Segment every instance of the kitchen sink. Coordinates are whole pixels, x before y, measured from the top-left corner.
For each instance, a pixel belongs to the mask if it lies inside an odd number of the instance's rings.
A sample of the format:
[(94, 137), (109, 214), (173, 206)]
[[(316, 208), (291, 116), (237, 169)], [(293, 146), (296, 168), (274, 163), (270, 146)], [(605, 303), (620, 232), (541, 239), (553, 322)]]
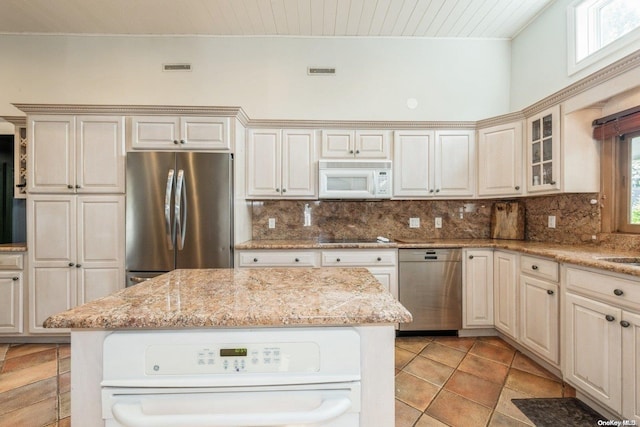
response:
[(603, 261), (629, 265), (634, 266), (640, 266), (640, 258), (638, 257), (599, 257), (596, 259)]

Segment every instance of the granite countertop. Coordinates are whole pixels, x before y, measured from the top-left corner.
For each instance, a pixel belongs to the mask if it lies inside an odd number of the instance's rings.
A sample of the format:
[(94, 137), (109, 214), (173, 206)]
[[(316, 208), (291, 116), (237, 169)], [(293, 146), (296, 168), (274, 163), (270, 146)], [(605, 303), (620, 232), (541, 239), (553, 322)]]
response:
[(640, 253), (628, 251), (619, 251), (608, 249), (595, 245), (567, 245), (539, 242), (513, 240), (481, 239), (443, 239), (423, 240), (401, 239), (403, 240), (387, 243), (351, 243), (347, 244), (335, 243), (328, 244), (310, 240), (252, 240), (235, 245), (236, 250), (281, 249), (279, 250), (316, 249), (359, 248), (363, 249), (386, 248), (397, 248), (401, 249), (412, 248), (491, 248), (515, 251), (525, 254), (553, 259), (558, 262), (572, 264), (640, 277), (640, 266), (636, 266), (608, 261), (600, 258), (637, 258), (640, 262)]
[(368, 270), (361, 268), (254, 268), (248, 269), (207, 269), (175, 270), (137, 285), (48, 318), (43, 325), (49, 328), (98, 328), (103, 329), (148, 328), (248, 327), (309, 326), (334, 326), (389, 323), (406, 323), (412, 320), (411, 314), (387, 292)]
[(0, 253), (7, 252), (26, 252), (27, 248), (26, 243), (3, 243), (5, 244), (0, 244)]

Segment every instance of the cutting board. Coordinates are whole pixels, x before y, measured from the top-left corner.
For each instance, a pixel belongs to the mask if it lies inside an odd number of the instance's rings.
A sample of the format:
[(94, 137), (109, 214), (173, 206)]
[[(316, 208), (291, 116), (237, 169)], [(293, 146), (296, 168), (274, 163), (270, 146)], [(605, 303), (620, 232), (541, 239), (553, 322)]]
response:
[(513, 202), (495, 202), (492, 207), (491, 216), (491, 238), (500, 239), (523, 240), (525, 236), (525, 212), (524, 205), (519, 202), (515, 201)]

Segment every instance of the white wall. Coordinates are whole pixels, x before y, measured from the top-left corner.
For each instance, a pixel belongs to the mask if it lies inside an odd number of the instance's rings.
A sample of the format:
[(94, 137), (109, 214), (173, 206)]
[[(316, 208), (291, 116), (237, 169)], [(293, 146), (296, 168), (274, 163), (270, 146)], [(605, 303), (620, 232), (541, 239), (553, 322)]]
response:
[[(242, 106), (251, 118), (397, 120), (476, 120), (507, 113), (509, 106), (510, 42), (505, 40), (470, 40), (326, 38), (257, 38), (76, 36), (0, 35), (3, 65), (0, 69), (0, 115), (21, 115), (10, 103), (164, 104)], [(306, 73), (307, 66), (336, 66), (338, 75), (332, 77), (309, 77)], [(170, 62), (190, 62), (194, 71), (169, 73), (161, 71), (161, 64)], [(416, 98), (419, 106), (413, 110), (407, 107), (407, 98)]]
[[(574, 0), (556, 0), (535, 20), (512, 41), (511, 95), (510, 110), (515, 111), (520, 110), (564, 88), (615, 61), (615, 58), (608, 57), (570, 76), (568, 75), (567, 46), (567, 6)], [(624, 49), (629, 53), (640, 48), (640, 42), (635, 42)]]

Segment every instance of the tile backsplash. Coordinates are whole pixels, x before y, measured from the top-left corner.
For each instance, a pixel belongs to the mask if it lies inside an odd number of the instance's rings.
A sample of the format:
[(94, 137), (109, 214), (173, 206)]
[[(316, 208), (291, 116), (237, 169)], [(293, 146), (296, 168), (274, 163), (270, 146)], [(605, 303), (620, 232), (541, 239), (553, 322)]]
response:
[[(326, 201), (298, 201), (252, 201), (253, 229), (253, 240), (278, 239), (357, 238), (371, 239), (380, 235), (393, 239), (418, 239), (423, 240), (447, 238), (490, 238), (490, 227), (491, 207), (496, 200), (446, 200)], [(600, 210), (597, 204), (591, 204), (591, 200), (598, 199), (598, 194), (587, 193), (532, 197), (518, 199), (525, 204), (525, 235), (527, 240), (572, 244), (593, 242), (592, 236), (597, 235), (600, 240)], [(304, 227), (304, 209), (307, 202), (311, 209), (311, 226)], [(420, 218), (420, 228), (409, 228), (409, 218)], [(547, 228), (549, 215), (556, 215), (556, 228)], [(435, 228), (436, 217), (442, 218), (442, 228)], [(268, 229), (269, 218), (275, 218), (275, 228)]]

